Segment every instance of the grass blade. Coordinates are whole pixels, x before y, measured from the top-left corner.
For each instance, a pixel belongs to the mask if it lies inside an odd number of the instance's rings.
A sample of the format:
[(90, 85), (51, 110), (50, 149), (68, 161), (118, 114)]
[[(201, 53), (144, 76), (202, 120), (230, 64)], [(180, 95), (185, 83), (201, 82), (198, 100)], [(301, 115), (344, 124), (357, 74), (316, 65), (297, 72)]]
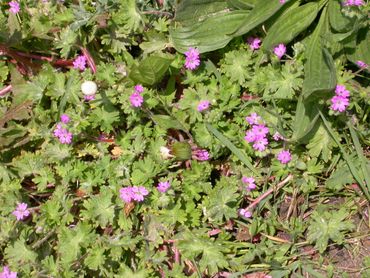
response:
[(324, 123), (325, 127), (336, 143), (339, 147), (343, 156), (343, 157), (347, 164), (349, 168), (351, 173), (361, 188), (364, 194), (369, 201), (370, 199), (370, 194), (368, 189), (361, 177), (360, 174), (352, 161), (350, 157), (346, 152), (342, 146), (339, 139), (337, 137), (334, 132), (331, 128), (328, 122), (325, 117), (319, 109), (318, 111)]
[(255, 175), (260, 176), (260, 175), (256, 169), (251, 163), (248, 159), (248, 156), (242, 150), (238, 148), (226, 137), (210, 124), (206, 124), (207, 129), (224, 145), (235, 155), (243, 162), (248, 169), (252, 171)]

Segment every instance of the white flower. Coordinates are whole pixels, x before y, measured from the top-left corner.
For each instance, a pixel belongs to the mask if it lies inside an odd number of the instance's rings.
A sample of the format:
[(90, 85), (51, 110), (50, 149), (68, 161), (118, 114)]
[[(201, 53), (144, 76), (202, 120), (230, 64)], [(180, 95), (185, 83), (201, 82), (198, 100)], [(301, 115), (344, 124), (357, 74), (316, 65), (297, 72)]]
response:
[(88, 96), (93, 95), (97, 92), (97, 84), (95, 82), (91, 81), (86, 81), (82, 83), (81, 88), (83, 94)]

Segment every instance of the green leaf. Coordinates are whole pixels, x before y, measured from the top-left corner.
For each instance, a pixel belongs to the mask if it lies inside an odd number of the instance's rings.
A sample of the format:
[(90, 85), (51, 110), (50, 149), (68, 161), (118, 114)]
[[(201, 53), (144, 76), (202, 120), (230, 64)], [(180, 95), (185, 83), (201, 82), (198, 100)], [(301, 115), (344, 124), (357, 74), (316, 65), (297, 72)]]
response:
[(278, 2), (280, 1), (263, 0), (259, 0), (249, 14), (239, 25), (235, 32), (229, 33), (234, 37), (236, 37), (247, 33), (268, 19), (281, 9), (285, 5)]
[(120, 120), (119, 116), (119, 112), (111, 109), (106, 106), (102, 107), (98, 107), (91, 113), (90, 118), (92, 124), (96, 127), (100, 127), (101, 130), (105, 132), (109, 132), (113, 130), (113, 124), (119, 121)]
[(235, 218), (237, 215), (238, 202), (237, 201), (238, 196), (237, 192), (236, 192), (238, 188), (233, 184), (225, 177), (222, 177), (221, 179), (208, 195), (204, 200), (202, 204), (204, 216), (211, 222), (223, 223), (231, 218)]
[(248, 156), (245, 153), (245, 152), (240, 149), (239, 149), (226, 137), (210, 124), (206, 124), (207, 128), (211, 133), (215, 135), (218, 140), (219, 140), (232, 152), (244, 163), (247, 168), (253, 172), (256, 176), (260, 176), (259, 172), (254, 167), (249, 160)]
[(170, 35), (176, 50), (182, 53), (188, 50), (189, 47), (193, 47), (198, 49), (200, 53), (207, 52), (222, 48), (228, 44), (233, 37), (233, 36), (228, 35), (234, 32), (249, 12), (247, 11), (225, 11), (216, 13), (200, 22), (195, 17), (192, 25), (189, 26), (181, 24), (175, 28), (170, 28)]
[(278, 19), (268, 31), (267, 35), (263, 41), (262, 48), (266, 50), (269, 50), (276, 45), (280, 43), (288, 44), (290, 42), (299, 34), (307, 28), (312, 22), (316, 17), (319, 10), (319, 6), (318, 3), (307, 3), (307, 4), (291, 9)]
[(162, 77), (164, 76), (168, 69), (173, 59), (156, 56), (150, 56), (145, 58), (137, 65), (133, 65), (130, 72), (129, 77), (134, 81), (141, 84), (150, 86), (155, 84), (161, 81)]
[(104, 248), (102, 248), (98, 246), (94, 246), (94, 248), (88, 250), (88, 254), (85, 260), (84, 261), (89, 268), (93, 270), (97, 270), (102, 267), (103, 267), (105, 261)]
[(314, 32), (311, 36), (308, 42), (307, 49), (305, 68), (305, 78), (303, 84), (303, 94), (306, 98), (314, 93), (323, 93), (328, 92), (334, 90), (336, 83), (336, 72), (334, 62), (332, 57), (328, 50), (325, 48), (322, 40), (325, 32), (325, 26), (327, 18), (326, 8), (324, 8), (321, 15), (319, 23)]
[(13, 264), (18, 263), (18, 264), (22, 262), (23, 264), (28, 263), (34, 262), (35, 261), (37, 257), (37, 253), (33, 252), (30, 248), (26, 243), (24, 239), (23, 238), (16, 241), (5, 249), (5, 258), (8, 260), (13, 262)]
[(168, 129), (173, 129), (186, 131), (181, 123), (176, 119), (170, 116), (166, 115), (153, 115), (151, 116), (153, 120), (156, 124), (157, 124), (162, 128), (167, 130)]
[(345, 232), (351, 231), (355, 227), (351, 221), (346, 219), (349, 215), (345, 208), (341, 208), (339, 211), (335, 211), (331, 212), (327, 211), (314, 211), (311, 217), (310, 225), (308, 228), (308, 242), (315, 243), (315, 247), (318, 248), (319, 252), (322, 253), (326, 250), (329, 240), (331, 240), (336, 243), (341, 244), (345, 237)]
[(102, 187), (101, 192), (97, 195), (93, 196), (90, 198), (84, 201), (83, 205), (85, 209), (81, 212), (81, 216), (85, 218), (94, 221), (98, 227), (98, 225), (104, 228), (108, 225), (113, 223), (114, 213), (114, 205), (112, 202), (112, 198), (113, 194), (109, 188)]
[(317, 113), (316, 104), (315, 102), (309, 101), (304, 99), (303, 96), (299, 96), (296, 111), (293, 124), (293, 132), (292, 141), (299, 141), (312, 130), (316, 124), (318, 117), (319, 119), (319, 114)]
[(355, 63), (360, 60), (361, 61), (365, 62), (366, 64), (370, 64), (370, 33), (369, 28), (363, 28), (358, 31), (356, 39), (353, 43), (352, 45), (348, 44), (345, 49), (348, 59), (354, 63)]
[(336, 0), (330, 0), (329, 3), (328, 7), (329, 21), (332, 28), (336, 31), (342, 33), (350, 31), (353, 26), (354, 22), (353, 18), (350, 18), (344, 15), (341, 10), (342, 10), (342, 6), (340, 2)]
[(248, 10), (253, 8), (255, 4), (256, 0), (227, 0), (228, 4), (237, 9), (244, 10)]

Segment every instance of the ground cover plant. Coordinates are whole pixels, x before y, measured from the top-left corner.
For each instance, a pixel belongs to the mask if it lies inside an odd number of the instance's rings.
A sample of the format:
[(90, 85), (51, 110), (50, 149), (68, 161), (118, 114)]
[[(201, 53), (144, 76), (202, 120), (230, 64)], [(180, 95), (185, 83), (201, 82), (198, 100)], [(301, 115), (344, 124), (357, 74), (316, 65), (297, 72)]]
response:
[(73, 1), (69, 0), (13, 0), (0, 3), (0, 205), (0, 277), (321, 277), (370, 277), (369, 234), (370, 163), (369, 117), (370, 105), (369, 68), (370, 60), (369, 3), (365, 0), (219, 0), (146, 1), (122, 0)]

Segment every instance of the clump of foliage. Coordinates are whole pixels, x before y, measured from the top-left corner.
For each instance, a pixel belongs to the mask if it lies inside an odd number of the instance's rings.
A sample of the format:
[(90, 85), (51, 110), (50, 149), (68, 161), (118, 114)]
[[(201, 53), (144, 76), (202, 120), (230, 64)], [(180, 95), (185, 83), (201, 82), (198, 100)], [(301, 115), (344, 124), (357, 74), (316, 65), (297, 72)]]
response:
[[(370, 262), (365, 244), (369, 229), (370, 169), (369, 113), (370, 109), (368, 1), (312, 1), (285, 0), (155, 1), (113, 0), (84, 1), (60, 0), (38, 1), (4, 1), (0, 7), (0, 128), (0, 275), (7, 277), (299, 277), (369, 276)], [(358, 258), (355, 265), (342, 265), (350, 255)], [(334, 257), (333, 251), (345, 253), (341, 261)]]

